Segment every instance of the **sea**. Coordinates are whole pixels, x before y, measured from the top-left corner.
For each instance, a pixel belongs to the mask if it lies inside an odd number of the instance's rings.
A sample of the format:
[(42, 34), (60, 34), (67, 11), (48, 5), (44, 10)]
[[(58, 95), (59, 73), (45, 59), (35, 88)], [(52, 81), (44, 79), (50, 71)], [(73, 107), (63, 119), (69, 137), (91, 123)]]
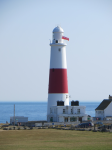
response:
[[(14, 116), (14, 103), (15, 105), (15, 116), (21, 116), (28, 117), (28, 121), (32, 121), (47, 120), (47, 102), (0, 102), (0, 123), (6, 123), (6, 120), (9, 124), (10, 122), (10, 117)], [(95, 116), (95, 110), (97, 107), (101, 102), (79, 102), (79, 105), (82, 106), (86, 106), (86, 114), (87, 114), (93, 117)]]

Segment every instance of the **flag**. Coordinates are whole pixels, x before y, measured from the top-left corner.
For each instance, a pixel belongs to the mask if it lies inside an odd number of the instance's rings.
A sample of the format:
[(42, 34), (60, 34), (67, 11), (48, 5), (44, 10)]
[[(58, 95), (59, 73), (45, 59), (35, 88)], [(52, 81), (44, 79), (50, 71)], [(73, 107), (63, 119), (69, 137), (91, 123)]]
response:
[(70, 41), (69, 40), (69, 38), (64, 36), (62, 36), (62, 39)]

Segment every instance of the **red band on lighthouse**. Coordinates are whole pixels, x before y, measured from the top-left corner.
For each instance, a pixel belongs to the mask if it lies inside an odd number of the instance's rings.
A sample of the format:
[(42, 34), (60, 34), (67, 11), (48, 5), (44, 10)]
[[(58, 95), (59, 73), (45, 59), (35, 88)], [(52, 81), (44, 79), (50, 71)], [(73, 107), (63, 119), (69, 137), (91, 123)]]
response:
[(52, 93), (68, 93), (68, 89), (67, 74), (67, 69), (50, 69), (49, 84), (49, 91), (47, 92)]

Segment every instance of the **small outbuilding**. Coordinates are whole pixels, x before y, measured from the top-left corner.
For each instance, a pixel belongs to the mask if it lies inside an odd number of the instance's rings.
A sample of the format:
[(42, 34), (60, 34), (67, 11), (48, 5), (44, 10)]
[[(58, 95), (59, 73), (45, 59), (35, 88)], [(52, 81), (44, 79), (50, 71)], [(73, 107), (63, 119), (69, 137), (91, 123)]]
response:
[(14, 118), (15, 120), (15, 125), (19, 124), (18, 123), (22, 124), (20, 123), (28, 122), (28, 117), (20, 116), (14, 116), (16, 117), (12, 116), (14, 117), (10, 117), (10, 124), (12, 124), (13, 126), (14, 122)]
[(112, 120), (112, 96), (109, 95), (109, 99), (104, 99), (100, 104), (95, 110), (95, 114), (96, 120)]

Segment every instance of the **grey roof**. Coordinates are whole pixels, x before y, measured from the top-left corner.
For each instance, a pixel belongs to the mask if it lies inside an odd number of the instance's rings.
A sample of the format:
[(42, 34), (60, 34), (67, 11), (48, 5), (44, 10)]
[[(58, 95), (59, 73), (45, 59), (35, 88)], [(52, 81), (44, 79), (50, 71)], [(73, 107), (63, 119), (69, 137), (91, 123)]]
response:
[(104, 110), (112, 101), (112, 100), (108, 99), (104, 99), (100, 104), (95, 110)]

